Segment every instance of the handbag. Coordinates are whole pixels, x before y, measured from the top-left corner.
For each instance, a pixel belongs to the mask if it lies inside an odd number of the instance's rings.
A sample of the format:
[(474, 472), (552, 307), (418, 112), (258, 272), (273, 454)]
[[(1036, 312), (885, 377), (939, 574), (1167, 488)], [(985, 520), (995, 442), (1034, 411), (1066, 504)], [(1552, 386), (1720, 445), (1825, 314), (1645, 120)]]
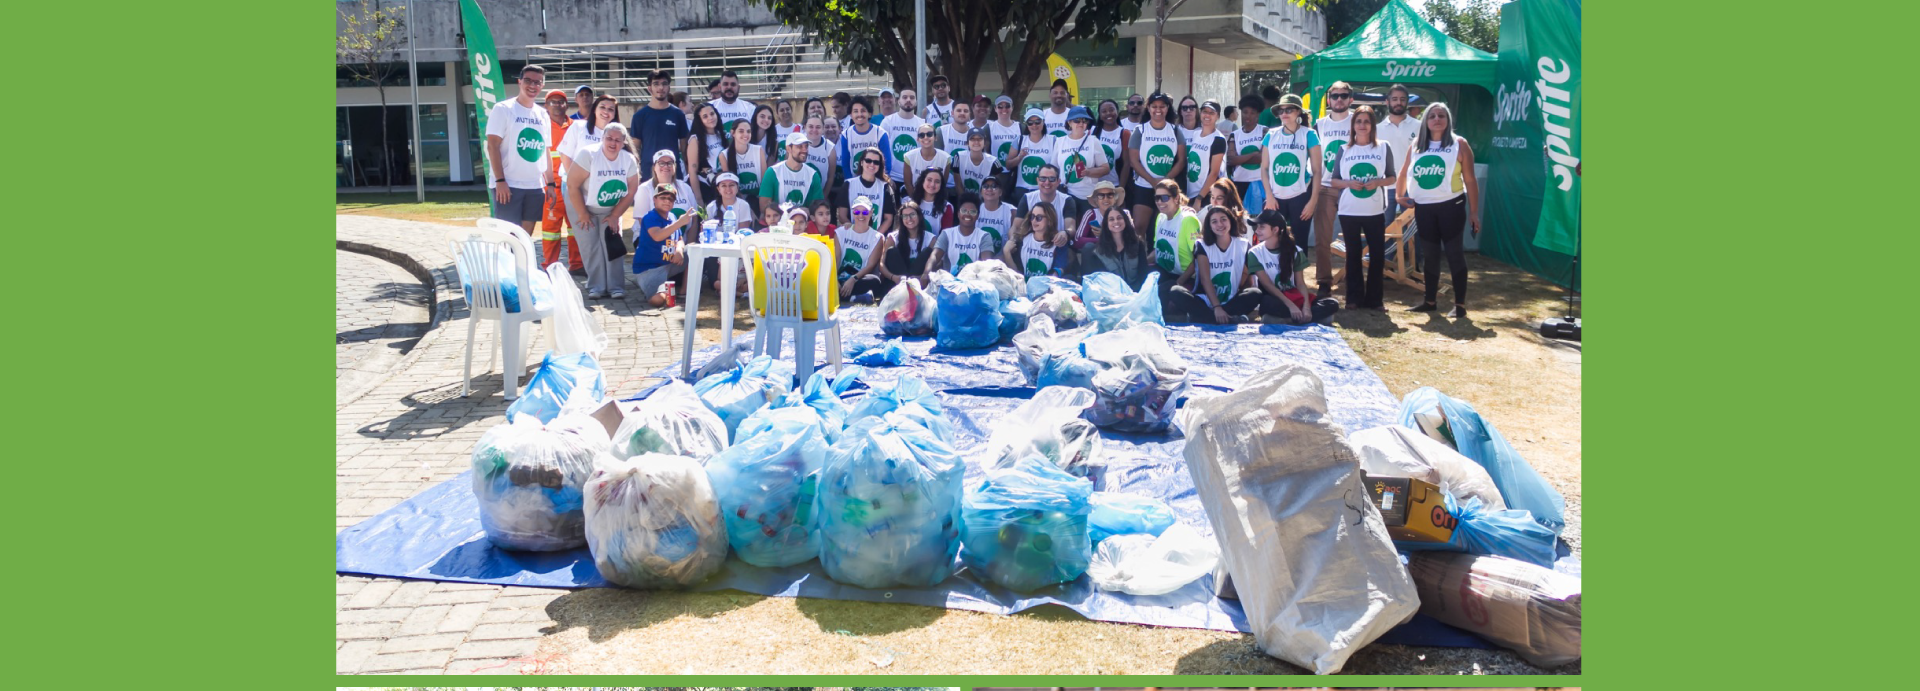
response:
[(602, 225), (601, 229), (604, 234), (607, 257), (608, 261), (620, 259), (628, 254), (628, 250), (620, 233), (614, 230), (609, 226)]

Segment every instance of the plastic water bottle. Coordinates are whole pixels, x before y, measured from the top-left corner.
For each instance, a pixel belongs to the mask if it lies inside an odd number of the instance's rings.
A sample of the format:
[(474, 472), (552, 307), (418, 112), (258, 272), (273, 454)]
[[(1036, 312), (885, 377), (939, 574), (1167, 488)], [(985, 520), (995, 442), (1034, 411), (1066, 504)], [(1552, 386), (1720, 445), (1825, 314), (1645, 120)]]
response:
[(732, 205), (728, 205), (723, 211), (720, 226), (723, 236), (727, 241), (731, 241), (737, 228), (736, 214)]

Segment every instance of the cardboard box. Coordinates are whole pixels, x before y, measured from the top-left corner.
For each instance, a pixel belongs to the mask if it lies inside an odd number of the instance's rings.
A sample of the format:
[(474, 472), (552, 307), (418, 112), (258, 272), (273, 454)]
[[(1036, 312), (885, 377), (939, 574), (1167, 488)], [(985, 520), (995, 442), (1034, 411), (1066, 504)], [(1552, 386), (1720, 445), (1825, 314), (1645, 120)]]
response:
[(1379, 509), (1390, 537), (1399, 541), (1444, 543), (1450, 540), (1457, 521), (1445, 507), (1443, 496), (1438, 486), (1423, 480), (1401, 477), (1363, 475), (1363, 480), (1373, 502)]

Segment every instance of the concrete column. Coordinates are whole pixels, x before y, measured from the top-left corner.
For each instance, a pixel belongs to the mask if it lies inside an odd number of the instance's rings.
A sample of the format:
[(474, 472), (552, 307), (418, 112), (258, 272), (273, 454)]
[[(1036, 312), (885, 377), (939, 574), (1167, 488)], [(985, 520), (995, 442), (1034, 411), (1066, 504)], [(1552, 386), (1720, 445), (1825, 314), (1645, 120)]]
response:
[[(685, 91), (691, 94), (695, 91), (689, 87), (689, 62), (687, 58), (686, 51), (683, 47), (675, 47), (673, 52), (674, 60), (673, 72), (674, 76), (672, 91)], [(704, 96), (704, 90), (700, 91)]]
[(471, 99), (471, 89), (461, 87), (466, 67), (465, 62), (444, 62), (447, 78), (447, 88), (452, 91), (449, 99), (448, 127), (450, 178), (453, 183), (472, 182), (471, 163), (466, 144), (469, 133), (465, 131), (465, 106)]

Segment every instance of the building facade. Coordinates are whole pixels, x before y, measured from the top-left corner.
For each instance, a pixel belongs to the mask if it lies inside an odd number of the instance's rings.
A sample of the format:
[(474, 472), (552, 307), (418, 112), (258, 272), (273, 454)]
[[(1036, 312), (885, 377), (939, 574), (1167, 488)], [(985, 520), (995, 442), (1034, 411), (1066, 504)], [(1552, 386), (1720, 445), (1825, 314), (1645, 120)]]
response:
[[(694, 102), (704, 100), (706, 82), (725, 68), (740, 72), (744, 99), (803, 98), (843, 91), (871, 93), (889, 81), (879, 76), (842, 72), (825, 47), (812, 44), (801, 31), (781, 25), (769, 11), (743, 0), (477, 0), (489, 22), (501, 64), (510, 74), (529, 60), (548, 67), (548, 87), (570, 91), (583, 82), (623, 100), (623, 117), (644, 98), (644, 74), (658, 66), (676, 74), (675, 90), (689, 92)], [(1294, 57), (1325, 47), (1326, 25), (1321, 15), (1281, 0), (1190, 0), (1167, 21), (1161, 48), (1160, 90), (1230, 103), (1240, 96), (1242, 71), (1284, 69)], [(421, 173), (430, 185), (467, 184), (485, 176), (468, 78), (458, 0), (413, 0), (412, 30), (419, 78)], [(406, 45), (392, 55), (397, 68), (383, 79), (386, 107), (381, 107), (381, 89), (342, 65), (337, 73), (337, 186), (354, 187), (413, 184)], [(1154, 90), (1155, 39), (1150, 3), (1141, 20), (1120, 30), (1120, 41), (1102, 47), (1074, 41), (1055, 51), (1074, 65), (1082, 104)], [(998, 65), (987, 64), (976, 79), (977, 93), (999, 93)], [(1024, 101), (1046, 101), (1045, 80)], [(404, 7), (406, 0), (380, 0), (381, 7)], [(341, 1), (340, 10), (351, 13), (358, 3)]]

